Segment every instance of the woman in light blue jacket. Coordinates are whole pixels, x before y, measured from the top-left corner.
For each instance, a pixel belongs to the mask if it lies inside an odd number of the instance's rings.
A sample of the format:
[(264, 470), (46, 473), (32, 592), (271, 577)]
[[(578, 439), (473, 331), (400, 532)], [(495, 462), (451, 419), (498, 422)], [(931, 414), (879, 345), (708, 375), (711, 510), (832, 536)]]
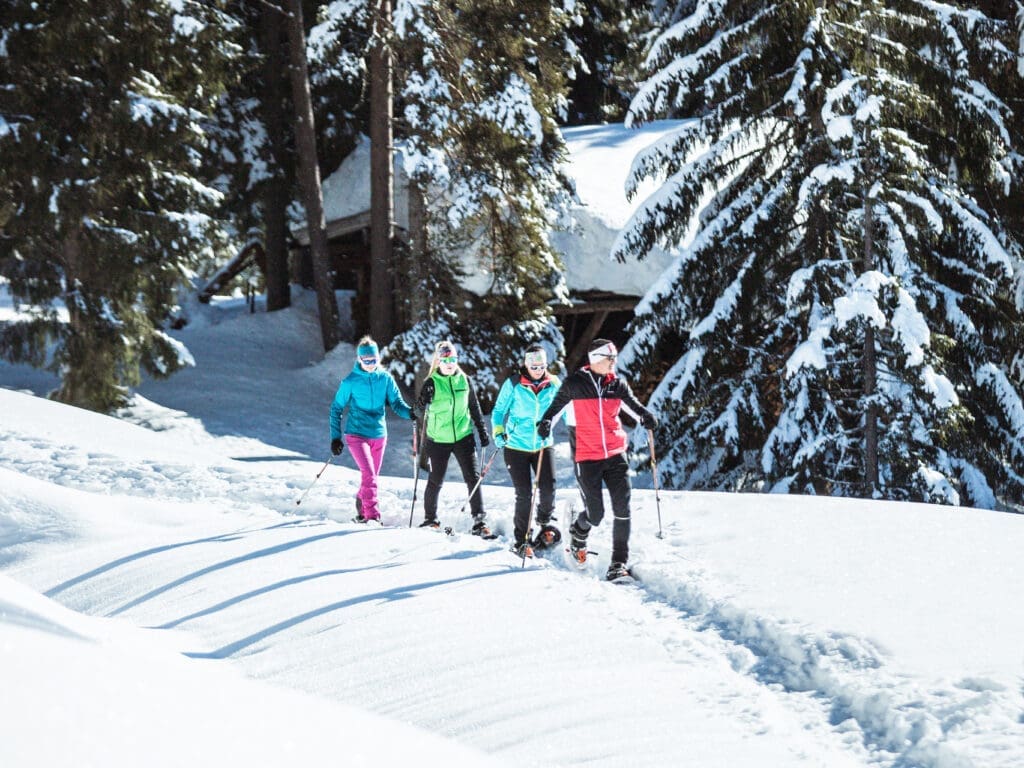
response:
[(343, 452), (341, 419), (347, 408), (348, 412), (344, 430), (345, 442), (361, 472), (362, 478), (356, 501), (357, 512), (354, 522), (379, 521), (378, 496), (378, 480), (387, 439), (385, 406), (389, 406), (399, 417), (413, 419), (413, 414), (409, 406), (404, 400), (393, 377), (379, 365), (380, 359), (378, 346), (370, 336), (364, 336), (357, 344), (357, 360), (352, 372), (342, 380), (330, 408), (331, 452), (336, 456)]
[[(552, 439), (539, 437), (535, 425), (553, 400), (560, 386), (560, 380), (547, 372), (547, 358), (544, 348), (536, 345), (526, 349), (520, 370), (503, 383), (492, 412), (492, 427), (496, 445), (504, 448), (504, 459), (515, 489), (514, 540), (513, 551), (520, 555), (532, 556), (532, 550), (550, 546), (561, 540), (561, 533), (551, 523), (555, 493)], [(539, 496), (536, 521), (541, 530), (532, 542), (527, 541), (533, 478), (537, 473), (538, 460), (540, 460), (540, 472), (537, 478)]]

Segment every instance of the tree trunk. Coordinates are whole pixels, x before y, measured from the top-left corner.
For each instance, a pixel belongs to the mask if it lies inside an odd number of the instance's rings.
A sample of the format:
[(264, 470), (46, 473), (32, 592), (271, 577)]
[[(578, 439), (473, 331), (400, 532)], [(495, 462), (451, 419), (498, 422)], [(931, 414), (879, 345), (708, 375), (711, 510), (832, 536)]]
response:
[[(865, 330), (863, 353), (863, 395), (868, 404), (865, 412), (864, 437), (865, 484), (872, 495), (878, 490), (878, 407), (875, 401), (877, 386), (877, 367), (874, 329), (869, 323)], [(873, 218), (872, 213), (873, 199), (865, 195), (865, 243), (864, 266), (866, 271), (874, 268), (873, 257)]]
[(305, 206), (310, 242), (311, 255), (324, 351), (332, 350), (339, 341), (337, 301), (334, 294), (333, 275), (330, 269), (321, 182), (317, 156), (312, 107), (305, 49), (305, 39), (301, 0), (285, 0), (288, 13), (287, 25), (290, 59), (290, 74), (295, 112), (296, 146), (298, 158), (298, 176)]
[[(863, 397), (867, 404), (864, 420), (864, 481), (868, 492), (873, 496), (877, 493), (879, 473), (878, 462), (878, 408), (875, 398), (877, 387), (877, 366), (874, 328), (868, 323), (865, 330), (862, 365), (863, 385)], [(873, 208), (874, 202), (872, 191), (874, 181), (873, 166), (871, 162), (871, 129), (869, 121), (864, 130), (864, 149), (865, 153), (863, 198), (864, 212), (864, 242), (863, 269), (865, 273), (875, 268), (873, 249)], [(873, 62), (874, 46), (874, 34), (873, 23), (867, 28), (868, 40), (867, 46), (869, 61)]]
[(391, 39), (391, 0), (375, 0), (375, 32), (370, 53), (370, 123), (371, 153), (370, 298), (370, 332), (380, 344), (386, 344), (392, 339), (392, 324), (394, 312), (392, 275), (393, 263), (393, 195), (392, 125), (393, 111)]
[(267, 312), (290, 307), (286, 209), (290, 198), (284, 162), (285, 157), (284, 140), (285, 121), (283, 84), (282, 15), (276, 8), (264, 6), (261, 13), (261, 43), (265, 57), (263, 74), (266, 89), (263, 100), (264, 119), (269, 139), (272, 162), (272, 180), (266, 184), (263, 196), (263, 207), (265, 234)]
[(427, 294), (423, 270), (426, 263), (428, 240), (426, 205), (423, 191), (417, 183), (410, 181), (408, 194), (409, 208), (408, 218), (409, 224), (409, 261), (407, 273), (409, 290), (408, 295), (409, 316), (407, 319), (410, 325), (426, 318), (428, 309), (426, 298)]

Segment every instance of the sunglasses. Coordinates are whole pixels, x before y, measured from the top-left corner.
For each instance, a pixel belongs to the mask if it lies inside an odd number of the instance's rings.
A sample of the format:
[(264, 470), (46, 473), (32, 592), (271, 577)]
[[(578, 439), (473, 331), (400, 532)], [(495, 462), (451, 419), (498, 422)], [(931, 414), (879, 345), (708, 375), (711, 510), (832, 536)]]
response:
[(544, 370), (547, 366), (544, 364), (531, 364), (526, 367), (530, 370)]
[(457, 356), (443, 356), (438, 359), (441, 364), (457, 364), (458, 360)]
[(379, 362), (377, 357), (364, 357), (359, 359), (361, 364), (368, 365), (375, 365)]

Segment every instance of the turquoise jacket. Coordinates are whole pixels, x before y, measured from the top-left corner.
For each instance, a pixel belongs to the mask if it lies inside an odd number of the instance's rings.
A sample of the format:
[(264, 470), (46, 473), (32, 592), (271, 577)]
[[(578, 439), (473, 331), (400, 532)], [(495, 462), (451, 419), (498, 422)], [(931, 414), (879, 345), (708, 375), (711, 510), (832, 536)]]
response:
[(364, 371), (357, 362), (353, 370), (340, 384), (330, 409), (330, 430), (332, 440), (342, 436), (341, 419), (345, 409), (349, 410), (344, 433), (367, 438), (378, 438), (387, 436), (385, 405), (389, 406), (401, 418), (412, 419), (411, 408), (404, 400), (392, 375), (379, 367), (371, 372)]
[(540, 439), (536, 431), (536, 424), (552, 402), (560, 386), (560, 381), (557, 377), (546, 374), (540, 381), (534, 382), (521, 372), (509, 378), (503, 383), (492, 411), (492, 431), (496, 438), (503, 433), (508, 448), (529, 452), (536, 452), (553, 444), (553, 438)]

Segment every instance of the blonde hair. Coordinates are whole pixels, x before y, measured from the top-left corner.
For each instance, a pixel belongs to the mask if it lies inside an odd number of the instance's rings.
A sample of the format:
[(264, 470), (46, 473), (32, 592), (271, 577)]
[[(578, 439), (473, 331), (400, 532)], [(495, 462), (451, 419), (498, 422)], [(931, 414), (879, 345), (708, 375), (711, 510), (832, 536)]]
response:
[[(441, 350), (451, 349), (454, 354), (458, 352), (453, 342), (448, 339), (444, 339), (436, 344), (434, 349), (430, 367), (428, 374), (428, 378), (434, 374), (440, 365)], [(456, 363), (456, 373), (462, 373), (462, 370), (458, 363)]]

